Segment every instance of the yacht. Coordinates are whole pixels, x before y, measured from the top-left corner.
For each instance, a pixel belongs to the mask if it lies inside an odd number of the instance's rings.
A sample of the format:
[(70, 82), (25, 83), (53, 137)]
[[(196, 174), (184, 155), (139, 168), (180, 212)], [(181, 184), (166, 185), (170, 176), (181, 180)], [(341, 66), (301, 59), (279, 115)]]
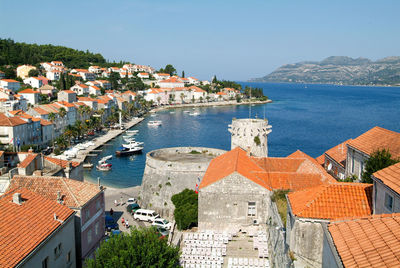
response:
[(143, 147), (139, 147), (139, 146), (137, 147), (130, 148), (120, 147), (116, 152), (116, 156), (128, 156), (134, 154), (141, 153), (143, 149)]
[(123, 147), (126, 148), (133, 148), (138, 147), (144, 144), (143, 142), (131, 141), (126, 144), (122, 144)]
[(160, 126), (162, 123), (162, 121), (158, 120), (153, 120), (155, 121), (150, 121), (147, 123), (149, 127), (150, 126)]
[(126, 134), (130, 135), (134, 135), (138, 133), (140, 131), (138, 130), (128, 130), (127, 129)]

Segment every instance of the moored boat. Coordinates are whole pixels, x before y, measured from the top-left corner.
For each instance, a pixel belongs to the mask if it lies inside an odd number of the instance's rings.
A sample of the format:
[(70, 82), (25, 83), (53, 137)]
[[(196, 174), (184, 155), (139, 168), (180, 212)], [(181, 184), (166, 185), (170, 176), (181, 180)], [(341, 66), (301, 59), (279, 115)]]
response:
[(148, 124), (148, 126), (160, 126), (162, 123), (162, 121), (158, 120), (152, 120), (154, 121), (150, 121), (146, 124)]
[(111, 170), (112, 164), (110, 163), (105, 162), (101, 162), (99, 161), (98, 165), (96, 167), (98, 170), (103, 171), (107, 171)]
[(131, 141), (130, 141), (126, 144), (122, 144), (122, 147), (127, 148), (134, 148), (140, 146), (144, 144), (143, 142)]
[(143, 147), (136, 147), (130, 148), (120, 147), (119, 150), (116, 151), (116, 156), (129, 156), (129, 155), (141, 153), (143, 149)]
[(137, 134), (139, 131), (140, 130), (128, 130), (127, 129), (126, 134), (131, 135)]

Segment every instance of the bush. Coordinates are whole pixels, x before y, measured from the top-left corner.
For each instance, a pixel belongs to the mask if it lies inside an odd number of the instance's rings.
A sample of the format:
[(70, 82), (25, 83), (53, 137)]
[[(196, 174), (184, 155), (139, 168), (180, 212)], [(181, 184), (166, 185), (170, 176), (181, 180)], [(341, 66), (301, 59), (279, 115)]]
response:
[(106, 241), (102, 242), (95, 255), (95, 259), (87, 259), (85, 263), (85, 267), (152, 267), (179, 267), (179, 248), (177, 247), (168, 245), (167, 239), (161, 239), (155, 228), (139, 228), (133, 227), (130, 234), (113, 235)]
[(258, 147), (259, 145), (260, 147), (261, 142), (259, 137), (258, 134), (255, 138), (254, 136), (254, 141)]
[(194, 150), (193, 150), (189, 153), (192, 154), (201, 154), (201, 152)]
[(60, 148), (55, 148), (54, 151), (55, 156), (56, 155), (60, 155), (61, 153), (61, 152)]
[(365, 183), (372, 183), (372, 179), (371, 177), (373, 173), (377, 171), (392, 165), (400, 161), (397, 159), (392, 159), (389, 150), (384, 149), (382, 150), (378, 150), (374, 152), (370, 155), (370, 158), (366, 161), (365, 166), (365, 170), (362, 174), (362, 182)]
[(172, 196), (171, 200), (175, 207), (174, 215), (175, 221), (179, 230), (185, 230), (197, 226), (198, 222), (198, 195), (192, 190), (186, 189), (181, 192)]

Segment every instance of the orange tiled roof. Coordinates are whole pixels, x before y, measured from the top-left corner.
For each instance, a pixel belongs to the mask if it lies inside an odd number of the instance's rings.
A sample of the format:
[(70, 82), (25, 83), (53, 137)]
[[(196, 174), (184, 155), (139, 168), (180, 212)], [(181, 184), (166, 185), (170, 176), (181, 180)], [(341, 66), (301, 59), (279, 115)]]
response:
[(98, 100), (88, 97), (80, 97), (79, 96), (78, 101), (83, 102), (84, 101), (91, 102), (95, 102)]
[(41, 115), (45, 115), (50, 113), (49, 112), (39, 107), (34, 107), (33, 110), (34, 110)]
[(75, 94), (77, 93), (71, 90), (64, 90), (61, 92), (65, 92), (69, 94)]
[(218, 157), (211, 161), (200, 185), (200, 189), (214, 183), (235, 172), (236, 172), (249, 179), (270, 190), (279, 189), (298, 190), (318, 186), (324, 184), (337, 182), (317, 163), (312, 160), (312, 158), (301, 152), (294, 154), (297, 158), (265, 158), (249, 157), (244, 150), (238, 147)]
[(325, 154), (320, 155), (319, 157), (315, 158), (318, 163), (323, 166), (325, 162)]
[(400, 214), (373, 215), (368, 217), (340, 222), (331, 223), (328, 227), (330, 233), (337, 251), (345, 267), (400, 267)]
[(10, 183), (9, 189), (21, 188), (25, 188), (51, 200), (57, 201), (57, 193), (59, 190), (63, 201), (63, 205), (73, 208), (77, 208), (83, 206), (94, 197), (101, 192), (98, 185), (92, 183), (79, 181), (63, 177), (41, 176), (29, 176), (15, 175)]
[(39, 155), (35, 153), (28, 153), (28, 154), (24, 160), (18, 164), (18, 168), (24, 168), (28, 167), (31, 162)]
[(214, 183), (235, 172), (236, 172), (258, 184), (266, 188), (270, 187), (264, 182), (260, 176), (261, 173), (265, 173), (265, 171), (254, 162), (247, 156), (246, 152), (238, 147), (213, 159), (210, 164), (200, 184), (199, 189), (203, 188)]
[(290, 193), (288, 194), (288, 198), (293, 214), (299, 217), (304, 218), (329, 219), (330, 220), (353, 217), (359, 217), (371, 215), (372, 211), (372, 184), (350, 183), (336, 183), (332, 184), (328, 184)]
[(218, 92), (217, 95), (228, 95), (224, 92)]
[(2, 113), (0, 113), (0, 126), (12, 126), (12, 127), (24, 124), (27, 122), (18, 117), (8, 117), (6, 116)]
[(80, 163), (79, 162), (71, 161), (64, 160), (56, 158), (45, 156), (44, 159), (57, 165), (61, 166), (62, 168), (66, 168), (68, 163), (71, 162), (72, 167), (76, 167), (80, 165)]
[(380, 180), (386, 185), (396, 192), (400, 194), (400, 163), (398, 163), (373, 173), (374, 177)]
[(53, 124), (49, 121), (44, 119), (41, 119), (40, 122), (42, 126), (46, 126), (51, 125)]
[(10, 84), (10, 82), (13, 83), (20, 83), (18, 81), (11, 79), (2, 79), (1, 81), (9, 82)]
[[(54, 213), (60, 221), (65, 221), (73, 215), (74, 211), (65, 206), (41, 196), (26, 189), (21, 188), (16, 191), (9, 191), (0, 197), (0, 267), (14, 267), (26, 257), (58, 228), (63, 224), (54, 218)], [(20, 206), (12, 202), (13, 198), (13, 194), (19, 192), (21, 195), (23, 202)]]
[(176, 78), (173, 77), (165, 80), (163, 80), (158, 83), (183, 83), (183, 82)]
[(350, 141), (348, 145), (368, 155), (372, 154), (375, 151), (381, 149), (389, 149), (390, 152), (393, 158), (396, 158), (400, 157), (400, 133), (392, 131), (376, 126), (358, 137)]
[(37, 91), (36, 91), (30, 88), (26, 89), (18, 92), (20, 93), (18, 94), (38, 94), (41, 92)]
[(325, 154), (329, 156), (332, 159), (343, 167), (345, 167), (345, 164), (347, 156), (347, 147), (346, 145), (353, 139), (350, 139), (332, 148), (325, 152)]

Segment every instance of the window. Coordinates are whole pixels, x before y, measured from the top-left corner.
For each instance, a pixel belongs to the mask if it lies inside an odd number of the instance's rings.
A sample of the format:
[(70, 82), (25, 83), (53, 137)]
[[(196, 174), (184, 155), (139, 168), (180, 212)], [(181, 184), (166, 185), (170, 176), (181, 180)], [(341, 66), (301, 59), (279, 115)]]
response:
[(97, 237), (99, 228), (99, 223), (98, 221), (95, 225), (95, 234)]
[(49, 262), (49, 258), (47, 256), (42, 262), (42, 268), (48, 268), (49, 267), (48, 262)]
[(57, 247), (54, 248), (54, 257), (57, 258), (60, 256), (62, 247), (61, 243), (60, 242), (57, 246)]
[(256, 216), (256, 202), (248, 202), (248, 216)]
[(393, 209), (393, 197), (387, 193), (385, 193), (385, 208), (388, 209), (391, 213)]
[(352, 156), (352, 160), (351, 158), (352, 162), (351, 167), (351, 172), (354, 173), (354, 153)]
[(88, 244), (90, 244), (92, 240), (92, 230), (89, 230), (87, 234), (87, 238)]
[(90, 216), (90, 211), (88, 208), (85, 212), (85, 216), (86, 220), (89, 220)]
[(70, 263), (71, 261), (71, 251), (69, 251), (66, 257), (67, 263)]
[(100, 200), (97, 200), (96, 203), (96, 209), (97, 211), (101, 209)]

